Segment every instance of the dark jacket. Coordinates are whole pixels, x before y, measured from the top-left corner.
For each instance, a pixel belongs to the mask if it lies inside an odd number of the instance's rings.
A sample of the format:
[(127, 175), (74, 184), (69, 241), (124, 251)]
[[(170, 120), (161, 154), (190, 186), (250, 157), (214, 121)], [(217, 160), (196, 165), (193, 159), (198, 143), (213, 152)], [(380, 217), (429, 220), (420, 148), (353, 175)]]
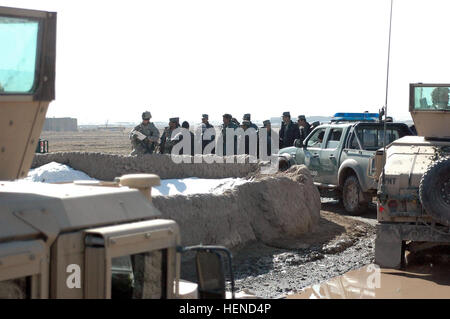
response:
[[(206, 129), (213, 128), (215, 127), (208, 122), (207, 124), (203, 124), (202, 129), (202, 153), (207, 145), (211, 143), (211, 142), (215, 140), (215, 135), (212, 135), (211, 139), (209, 140), (203, 140), (203, 135)], [(215, 153), (215, 149), (212, 149), (211, 153), (213, 154)]]
[[(189, 130), (190, 135), (191, 145), (190, 153), (189, 150), (184, 150), (184, 148), (180, 149), (179, 154), (182, 155), (189, 155), (194, 156), (194, 133), (190, 131)], [(182, 134), (180, 137), (180, 142), (182, 142), (183, 138)]]
[(287, 126), (283, 121), (280, 129), (279, 136), (280, 139), (279, 144), (279, 148), (281, 149), (285, 147), (288, 147), (293, 146), (295, 138), (296, 139), (300, 139), (300, 133), (299, 129), (298, 124), (294, 123), (295, 122), (290, 121)]
[(305, 125), (306, 126), (299, 126), (300, 134), (300, 138), (303, 140), (308, 136), (311, 131), (311, 126), (307, 121)]
[[(226, 148), (226, 129), (228, 128), (237, 129), (238, 127), (237, 125), (232, 122), (230, 122), (227, 126), (223, 125), (222, 126), (221, 134), (223, 139), (222, 141), (223, 145), (223, 155), (225, 156), (227, 151)], [(233, 152), (230, 152), (235, 155), (236, 155), (237, 151), (237, 137), (238, 136), (234, 135), (234, 148)]]
[(267, 131), (267, 154), (265, 155), (270, 156), (271, 154), (271, 134), (272, 130), (271, 129), (268, 133)]

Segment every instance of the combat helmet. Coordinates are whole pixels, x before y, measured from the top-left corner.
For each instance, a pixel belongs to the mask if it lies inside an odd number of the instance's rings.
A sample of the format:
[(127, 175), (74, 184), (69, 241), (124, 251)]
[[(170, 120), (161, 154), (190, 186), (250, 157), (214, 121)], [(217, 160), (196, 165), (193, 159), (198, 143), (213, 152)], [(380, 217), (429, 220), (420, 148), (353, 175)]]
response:
[(151, 113), (148, 111), (146, 111), (142, 113), (142, 118), (143, 120), (147, 120), (151, 118)]

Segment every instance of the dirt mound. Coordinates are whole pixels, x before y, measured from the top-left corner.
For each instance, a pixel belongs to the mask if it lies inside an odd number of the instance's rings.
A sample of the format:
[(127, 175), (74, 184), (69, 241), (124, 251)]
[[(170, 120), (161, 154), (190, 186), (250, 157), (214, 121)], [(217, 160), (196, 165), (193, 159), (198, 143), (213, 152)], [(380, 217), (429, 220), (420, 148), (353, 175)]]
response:
[(320, 198), (318, 190), (313, 184), (312, 177), (305, 166), (293, 166), (288, 171), (277, 173), (271, 176), (263, 175), (253, 176), (252, 182), (243, 184), (221, 195), (203, 194), (170, 197), (160, 196), (153, 199), (154, 205), (163, 213), (163, 217), (175, 220), (180, 225), (182, 245), (207, 244), (217, 244), (224, 245), (229, 248), (235, 248), (252, 241), (260, 241), (268, 244), (281, 238), (294, 237), (311, 231), (318, 223), (320, 216)]
[[(196, 160), (201, 163), (175, 163), (169, 155), (157, 154), (137, 156), (128, 156), (99, 153), (77, 152), (62, 152), (60, 153), (36, 154), (33, 160), (32, 169), (52, 162), (56, 162), (68, 165), (74, 169), (84, 172), (94, 178), (101, 180), (110, 181), (119, 176), (127, 174), (142, 173), (150, 173), (159, 175), (161, 179), (185, 178), (189, 177), (208, 178), (245, 177), (249, 174), (259, 170), (260, 163), (250, 163), (248, 156), (242, 155), (227, 157), (233, 163), (219, 163), (222, 158), (214, 155), (196, 156)], [(194, 158), (190, 156), (184, 156), (185, 159), (194, 161)], [(183, 158), (179, 155), (178, 159)]]

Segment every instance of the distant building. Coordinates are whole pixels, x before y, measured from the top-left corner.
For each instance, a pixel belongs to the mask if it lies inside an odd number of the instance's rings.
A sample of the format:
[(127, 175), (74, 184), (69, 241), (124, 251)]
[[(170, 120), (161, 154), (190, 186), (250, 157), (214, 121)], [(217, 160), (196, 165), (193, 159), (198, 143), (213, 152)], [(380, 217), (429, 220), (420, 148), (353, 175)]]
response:
[(43, 131), (78, 131), (77, 119), (73, 118), (46, 118), (44, 124)]

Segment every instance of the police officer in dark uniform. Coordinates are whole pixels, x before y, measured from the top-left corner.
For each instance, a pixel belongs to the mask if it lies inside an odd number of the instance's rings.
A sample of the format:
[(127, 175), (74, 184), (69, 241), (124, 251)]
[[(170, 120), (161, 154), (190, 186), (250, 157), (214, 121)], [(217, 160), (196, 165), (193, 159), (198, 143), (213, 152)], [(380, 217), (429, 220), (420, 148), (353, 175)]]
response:
[(172, 149), (175, 144), (179, 142), (179, 138), (178, 140), (173, 136), (173, 131), (180, 126), (179, 123), (179, 118), (177, 117), (175, 118), (170, 118), (169, 121), (169, 126), (165, 128), (164, 132), (161, 137), (160, 146), (160, 153), (163, 154), (170, 154)]
[(255, 126), (255, 124), (251, 122), (251, 114), (247, 114), (249, 113), (245, 114), (244, 113), (243, 119), (244, 121), (248, 121), (250, 123), (250, 127), (254, 128), (257, 133), (259, 129), (258, 128), (256, 124)]
[(299, 115), (297, 124), (298, 124), (300, 132), (300, 139), (303, 141), (309, 134), (311, 130), (311, 126), (306, 120), (306, 119), (305, 115)]
[[(244, 139), (244, 150), (245, 154), (250, 155), (256, 155), (254, 154), (250, 154), (250, 135), (239, 136)], [(241, 124), (241, 128), (245, 131), (246, 131), (253, 126), (250, 125), (252, 125), (251, 121), (247, 120), (243, 120)], [(251, 133), (256, 135), (256, 141), (255, 139), (256, 144), (256, 148), (255, 149), (257, 153), (256, 154), (258, 157), (258, 149), (259, 141), (258, 137), (257, 132)]]
[(279, 134), (279, 148), (281, 149), (287, 147), (293, 146), (295, 139), (299, 139), (300, 138), (300, 134), (298, 126), (298, 124), (291, 121), (291, 119), (290, 112), (284, 112), (282, 118), (282, 123)]
[[(227, 129), (231, 129), (235, 130), (239, 127), (233, 122), (232, 121), (233, 118), (231, 114), (224, 114), (223, 117), (223, 123), (221, 133), (223, 140), (223, 154), (225, 157), (226, 153), (226, 139)], [(230, 153), (235, 154), (236, 154), (237, 148), (237, 137), (235, 134), (234, 139), (234, 148), (233, 152)]]
[[(202, 154), (206, 146), (207, 145), (211, 143), (211, 142), (215, 140), (215, 135), (212, 135), (210, 139), (204, 140), (203, 137), (204, 134), (207, 129), (214, 129), (214, 126), (209, 123), (209, 118), (208, 114), (202, 114), (201, 134), (202, 134)], [(214, 148), (211, 153), (214, 154), (215, 152)]]
[[(185, 151), (183, 153), (183, 149), (180, 150), (180, 155), (189, 155), (194, 156), (194, 133), (189, 130), (190, 124), (189, 126), (189, 122), (185, 121), (184, 121), (181, 126), (183, 128), (188, 130), (190, 134), (191, 146), (191, 148), (190, 153)], [(183, 136), (181, 136), (180, 141), (183, 139)]]
[(267, 144), (267, 154), (265, 155), (270, 156), (271, 154), (271, 132), (272, 134), (271, 124), (270, 120), (265, 120), (264, 122), (263, 120), (263, 125), (262, 129), (265, 129), (267, 133), (267, 138), (266, 136)]

